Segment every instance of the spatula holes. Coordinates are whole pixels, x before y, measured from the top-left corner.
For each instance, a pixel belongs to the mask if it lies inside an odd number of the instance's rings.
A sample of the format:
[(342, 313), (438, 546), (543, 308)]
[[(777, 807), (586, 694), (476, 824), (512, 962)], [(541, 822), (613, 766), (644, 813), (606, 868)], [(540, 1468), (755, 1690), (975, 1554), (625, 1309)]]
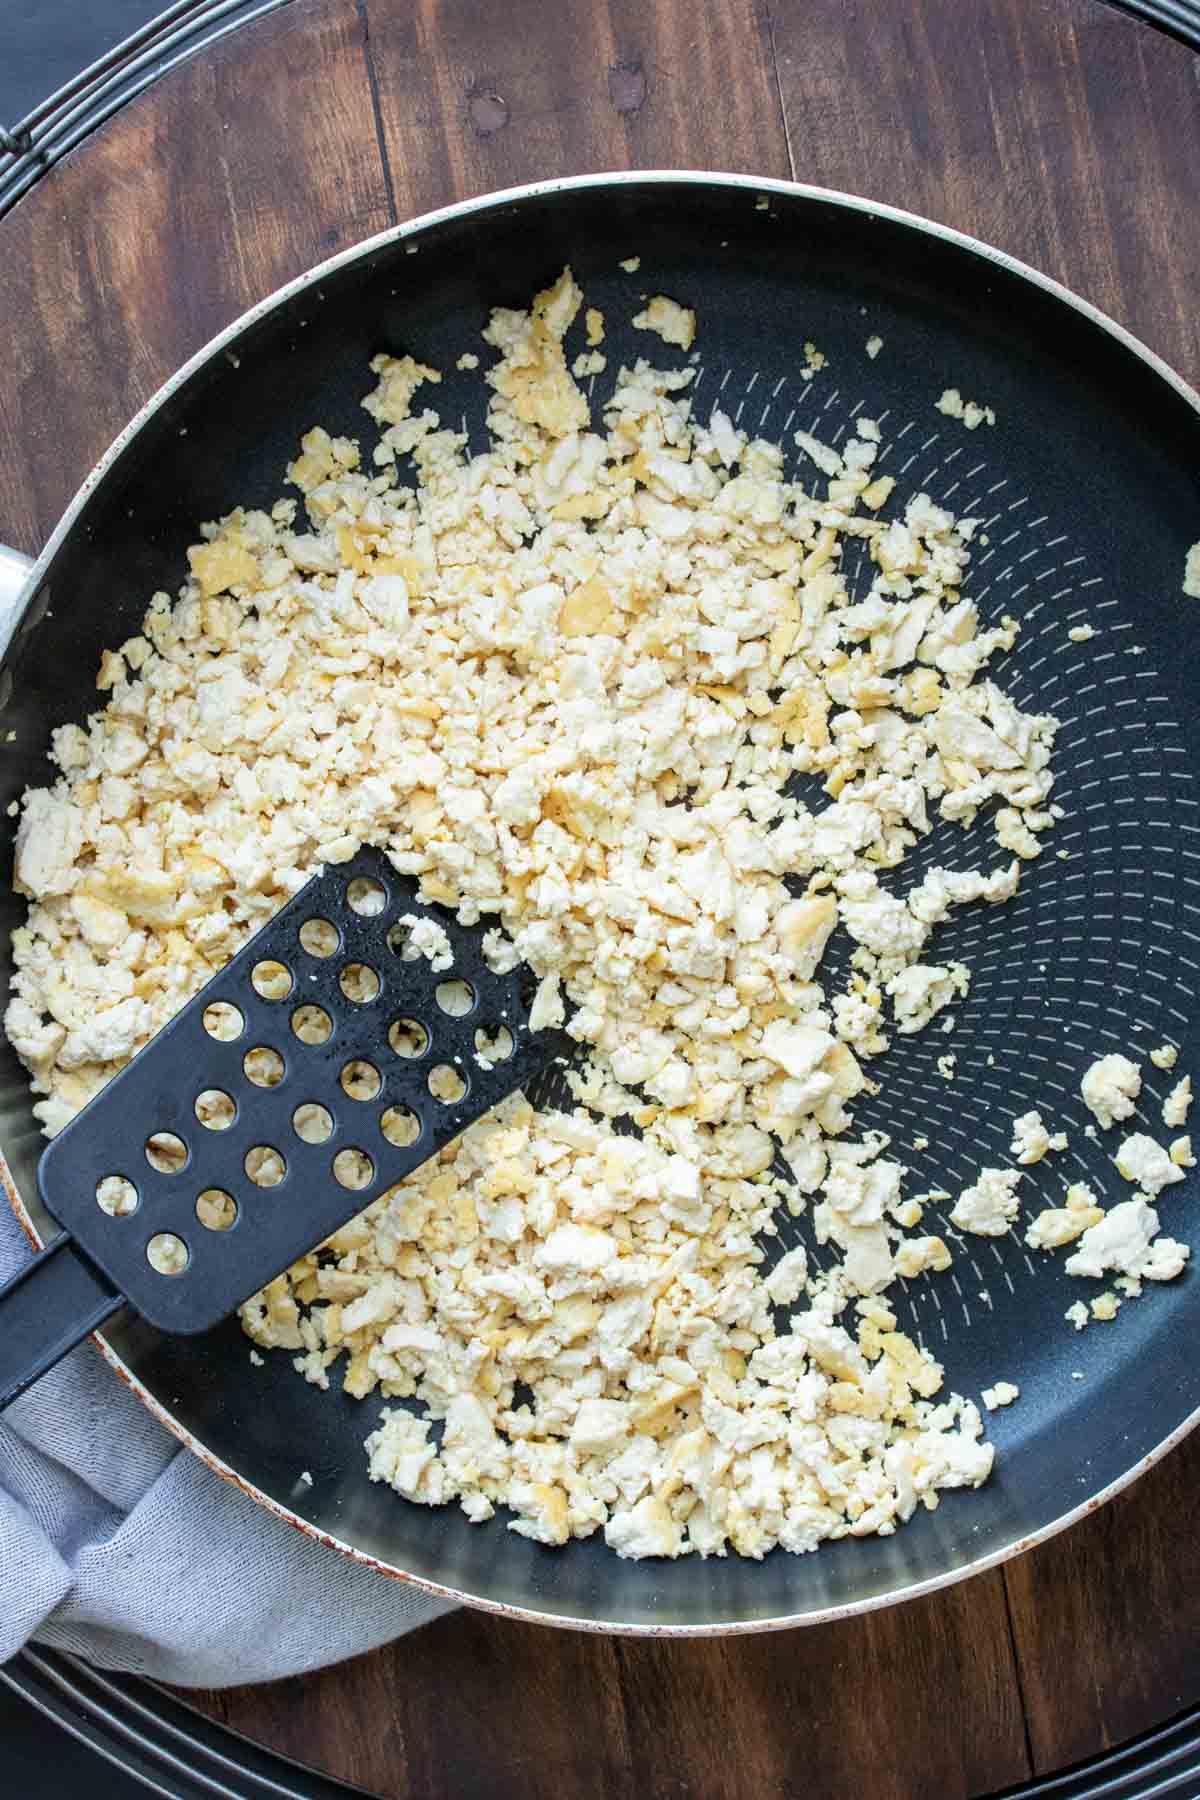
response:
[(381, 1116), (380, 1127), (382, 1134), (388, 1143), (396, 1147), (407, 1148), (416, 1142), (421, 1133), (421, 1121), (417, 1115), (406, 1107), (390, 1107)]
[(184, 1272), (190, 1259), (190, 1254), (186, 1243), (175, 1233), (161, 1232), (153, 1235), (146, 1245), (146, 1258), (151, 1267), (159, 1274), (170, 1277), (178, 1276)]
[(333, 1173), (339, 1184), (345, 1188), (355, 1190), (366, 1188), (371, 1182), (374, 1172), (373, 1160), (364, 1150), (354, 1147), (340, 1150), (333, 1159)]
[(330, 920), (318, 917), (307, 920), (302, 924), (298, 935), (301, 946), (307, 953), (315, 957), (327, 958), (335, 954), (340, 945), (340, 933)]
[(324, 1044), (332, 1035), (333, 1025), (329, 1014), (320, 1006), (310, 1003), (299, 1007), (293, 1013), (291, 1019), (292, 1031), (300, 1042), (312, 1046)]
[(236, 1201), (230, 1194), (220, 1188), (209, 1188), (202, 1191), (195, 1203), (196, 1216), (201, 1225), (210, 1231), (219, 1232), (229, 1231), (236, 1221), (238, 1210)]
[(368, 1004), (377, 998), (381, 985), (377, 972), (368, 965), (360, 963), (349, 963), (339, 973), (339, 985), (345, 998), (355, 1004)]
[(205, 1008), (202, 1017), (205, 1032), (217, 1041), (228, 1042), (235, 1040), (244, 1029), (244, 1019), (240, 1010), (229, 1002), (217, 1001)]
[(373, 1100), (379, 1093), (382, 1083), (379, 1071), (366, 1060), (356, 1059), (345, 1065), (340, 1074), (340, 1085), (348, 1097), (354, 1100), (364, 1102)]
[(346, 891), (346, 901), (353, 911), (364, 917), (376, 917), (385, 909), (387, 897), (384, 888), (378, 881), (365, 877), (358, 877), (350, 882)]
[(251, 974), (251, 984), (258, 995), (265, 1000), (274, 1002), (286, 999), (292, 990), (293, 980), (291, 972), (285, 965), (274, 959), (266, 959), (254, 965)]
[(439, 1064), (430, 1071), (427, 1081), (429, 1091), (434, 1098), (444, 1105), (454, 1104), (464, 1098), (468, 1090), (468, 1084), (460, 1072), (448, 1064)]
[(256, 1046), (247, 1052), (243, 1060), (243, 1073), (252, 1084), (261, 1088), (273, 1088), (283, 1080), (285, 1072), (284, 1060), (278, 1051), (268, 1046)]
[(483, 1068), (489, 1069), (512, 1056), (514, 1048), (514, 1038), (509, 1028), (503, 1024), (481, 1027), (475, 1031), (474, 1041), (477, 1060)]
[(281, 1152), (269, 1145), (258, 1145), (248, 1150), (243, 1164), (247, 1178), (259, 1188), (272, 1188), (282, 1183), (286, 1170), (286, 1162)]
[(197, 1096), (194, 1105), (195, 1114), (200, 1124), (210, 1130), (221, 1131), (228, 1129), (234, 1123), (237, 1109), (231, 1096), (219, 1089), (206, 1089)]
[(435, 990), (435, 997), (438, 1005), (442, 1012), (451, 1017), (462, 1017), (469, 1013), (475, 1005), (475, 991), (466, 981), (456, 978), (439, 983)]
[(413, 921), (402, 918), (390, 927), (387, 934), (386, 941), (389, 949), (403, 960), (414, 961), (419, 953), (412, 944)]
[(410, 1018), (402, 1018), (393, 1021), (388, 1030), (388, 1041), (391, 1048), (397, 1055), (407, 1059), (413, 1059), (422, 1056), (428, 1048), (430, 1040), (428, 1030), (419, 1022)]
[(304, 1142), (311, 1144), (320, 1144), (329, 1140), (333, 1133), (333, 1118), (324, 1106), (314, 1102), (305, 1102), (296, 1108), (292, 1116), (293, 1129)]
[(187, 1147), (181, 1138), (170, 1132), (157, 1132), (148, 1137), (145, 1146), (146, 1158), (151, 1167), (161, 1174), (174, 1174), (182, 1170), (188, 1159)]
[(114, 1218), (129, 1216), (137, 1210), (139, 1198), (136, 1188), (128, 1178), (118, 1175), (110, 1175), (101, 1179), (96, 1186), (96, 1200), (102, 1211)]

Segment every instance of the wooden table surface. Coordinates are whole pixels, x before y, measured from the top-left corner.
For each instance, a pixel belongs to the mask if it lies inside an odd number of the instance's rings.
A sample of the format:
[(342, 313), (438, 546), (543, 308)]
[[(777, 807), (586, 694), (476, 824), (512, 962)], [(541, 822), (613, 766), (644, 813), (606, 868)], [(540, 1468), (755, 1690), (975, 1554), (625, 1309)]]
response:
[[(1123, 321), (1195, 382), (1200, 374), (1200, 59), (1098, 0), (299, 0), (199, 56), (126, 108), (0, 221), (0, 523), (8, 540), (34, 551), (89, 466), (134, 409), (181, 360), (252, 301), (329, 253), (425, 208), (537, 177), (638, 166), (713, 167), (816, 182), (905, 206), (993, 241), (1061, 279)], [(1199, 1434), (1111, 1506), (1030, 1555), (941, 1595), (846, 1623), (763, 1637), (664, 1644), (553, 1632), (464, 1611), (393, 1647), (301, 1681), (197, 1696), (204, 1710), (250, 1736), (384, 1796), (580, 1800), (620, 1795), (945, 1797), (983, 1794), (1083, 1759), (1200, 1699), (1200, 1605), (1191, 1527), (1200, 1463)]]

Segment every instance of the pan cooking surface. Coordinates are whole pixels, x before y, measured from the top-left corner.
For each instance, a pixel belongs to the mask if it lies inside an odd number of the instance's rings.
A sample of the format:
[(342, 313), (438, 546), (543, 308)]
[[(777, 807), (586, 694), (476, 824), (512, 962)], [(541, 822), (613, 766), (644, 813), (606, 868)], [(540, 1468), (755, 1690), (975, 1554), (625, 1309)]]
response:
[[(370, 439), (360, 401), (374, 351), (408, 351), (446, 372), (436, 409), (483, 448), (482, 388), (453, 369), (495, 304), (521, 305), (567, 261), (609, 322), (608, 363), (674, 354), (625, 326), (645, 294), (667, 293), (698, 309), (696, 410), (719, 405), (745, 428), (786, 443), (801, 429), (837, 446), (860, 413), (881, 425), (879, 472), (897, 477), (891, 509), (918, 491), (981, 523), (968, 588), (986, 626), (1010, 612), (1023, 627), (1014, 652), (994, 659), (989, 673), (1020, 707), (1058, 717), (1054, 799), (1065, 815), (1005, 906), (958, 908), (936, 934), (937, 960), (966, 962), (972, 982), (949, 1035), (935, 1022), (869, 1065), (883, 1091), (854, 1105), (857, 1128), (882, 1128), (911, 1172), (906, 1191), (962, 1190), (984, 1165), (1009, 1166), (1012, 1118), (1035, 1107), (1070, 1146), (1024, 1173), (1021, 1224), (1084, 1179), (1113, 1201), (1131, 1194), (1109, 1160), (1124, 1129), (1167, 1139), (1159, 1105), (1181, 1072), (1197, 1072), (1196, 987), (1200, 977), (1200, 802), (1191, 635), (1200, 619), (1180, 592), (1186, 546), (1200, 534), (1200, 421), (1188, 398), (1098, 323), (1007, 267), (911, 225), (813, 195), (778, 193), (761, 209), (751, 186), (640, 181), (537, 195), (444, 221), (345, 265), (249, 327), (233, 362), (221, 353), (183, 385), (110, 469), (58, 556), (11, 657), (5, 804), (30, 780), (44, 780), (48, 728), (95, 705), (91, 679), (100, 649), (129, 633), (153, 587), (177, 588), (194, 525), (239, 502), (270, 503), (298, 435), (314, 423)], [(129, 1320), (108, 1338), (161, 1406), (244, 1479), (346, 1544), (417, 1577), (564, 1621), (701, 1628), (791, 1618), (878, 1601), (1006, 1552), (1122, 1478), (1200, 1405), (1200, 1373), (1188, 1348), (1200, 1320), (1194, 1270), (1077, 1335), (1062, 1317), (1068, 1304), (1099, 1291), (1020, 1241), (957, 1237), (944, 1207), (922, 1224), (953, 1242), (953, 1270), (893, 1286), (900, 1321), (945, 1364), (947, 1387), (973, 1396), (998, 1378), (1020, 1383), (1021, 1401), (987, 1420), (998, 1462), (990, 1483), (918, 1516), (892, 1539), (847, 1540), (806, 1558), (622, 1564), (595, 1539), (549, 1553), (493, 1523), (472, 1528), (456, 1510), (413, 1508), (367, 1480), (362, 1443), (381, 1406), (310, 1389), (279, 1355), (256, 1369), (236, 1324), (182, 1345)], [(1011, 860), (993, 838), (990, 806), (969, 830), (941, 821), (884, 883), (902, 893), (932, 866), (990, 869)], [(1142, 1061), (1145, 1083), (1135, 1119), (1090, 1139), (1078, 1080), (1093, 1059), (1114, 1050)], [(2, 1127), (11, 1166), (28, 1203), (39, 1145), (23, 1077), (7, 1051)], [(934, 406), (948, 385), (993, 407), (998, 423), (969, 432)], [(1158, 1201), (1164, 1233), (1196, 1239), (1192, 1176)], [(806, 1218), (784, 1221), (772, 1255), (802, 1240), (819, 1266), (826, 1260)], [(1180, 1045), (1179, 1069), (1161, 1074), (1145, 1058), (1165, 1040)], [(799, 377), (806, 339), (829, 359), (809, 383)], [(847, 949), (836, 936), (823, 969), (832, 990)], [(865, 557), (849, 583), (858, 598), (871, 581)], [(798, 459), (792, 466), (820, 493), (825, 479)], [(1097, 634), (1080, 645), (1067, 632), (1086, 622)], [(630, 278), (617, 265), (636, 253), (642, 269)]]

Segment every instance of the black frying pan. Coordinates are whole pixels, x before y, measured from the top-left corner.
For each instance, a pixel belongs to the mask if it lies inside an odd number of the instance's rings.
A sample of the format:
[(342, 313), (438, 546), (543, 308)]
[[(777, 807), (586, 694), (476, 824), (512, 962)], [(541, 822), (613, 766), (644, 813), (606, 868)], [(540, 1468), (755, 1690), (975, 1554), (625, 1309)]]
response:
[[(881, 472), (987, 522), (971, 585), (986, 622), (1009, 611), (1024, 621), (1020, 643), (995, 676), (1022, 706), (1059, 715), (1056, 798), (1067, 814), (1011, 904), (963, 911), (939, 932), (938, 957), (964, 959), (974, 976), (952, 1043), (935, 1029), (889, 1052), (879, 1099), (856, 1106), (858, 1124), (928, 1136), (928, 1151), (903, 1153), (920, 1187), (962, 1188), (983, 1163), (1006, 1164), (1011, 1117), (1035, 1105), (1070, 1131), (1070, 1151), (1031, 1170), (1021, 1192), (1027, 1211), (1055, 1202), (1066, 1182), (1088, 1178), (1118, 1198), (1110, 1144), (1087, 1140), (1078, 1078), (1096, 1055), (1178, 1042), (1181, 1068), (1200, 1072), (1200, 740), (1195, 655), (1200, 609), (1180, 592), (1186, 549), (1200, 534), (1200, 399), (1124, 331), (1026, 268), (942, 228), (850, 198), (738, 178), (670, 174), (586, 178), (463, 205), (376, 239), (293, 284), (224, 333), (153, 400), (89, 479), (33, 571), (0, 678), (3, 806), (47, 773), (49, 729), (94, 708), (98, 654), (134, 630), (152, 590), (178, 588), (195, 525), (239, 503), (270, 504), (300, 433), (315, 423), (360, 436), (372, 353), (406, 350), (446, 372), (436, 406), (482, 444), (481, 387), (453, 366), (496, 304), (522, 305), (568, 261), (610, 323), (610, 364), (661, 347), (625, 327), (640, 293), (666, 292), (698, 308), (702, 370), (693, 392), (704, 415), (716, 398), (746, 426), (787, 442), (798, 427), (836, 443), (858, 410), (882, 422)], [(265, 1504), (366, 1560), (467, 1601), (557, 1623), (647, 1631), (715, 1631), (785, 1625), (882, 1604), (974, 1572), (1057, 1530), (1130, 1479), (1195, 1423), (1200, 1402), (1200, 1289), (1193, 1271), (1077, 1337), (1062, 1314), (1093, 1286), (1064, 1276), (1061, 1257), (1034, 1261), (1017, 1238), (962, 1243), (951, 1274), (909, 1282), (897, 1298), (902, 1322), (945, 1362), (947, 1387), (972, 1394), (999, 1377), (1021, 1384), (1021, 1402), (989, 1420), (997, 1472), (981, 1491), (951, 1496), (888, 1539), (843, 1540), (812, 1556), (630, 1564), (594, 1539), (550, 1552), (504, 1529), (409, 1505), (367, 1480), (362, 1442), (380, 1409), (306, 1386), (282, 1354), (253, 1370), (235, 1322), (198, 1341), (167, 1340), (132, 1319), (106, 1329), (107, 1353), (166, 1424)], [(21, 1069), (4, 1048), (1, 1124), (15, 1204), (40, 1228), (33, 1173), (41, 1145)], [(1002, 858), (984, 819), (967, 831), (941, 824), (904, 862), (905, 885), (932, 864), (988, 868)], [(948, 385), (995, 408), (997, 425), (969, 433), (933, 407)], [(1164, 1229), (1187, 1239), (1197, 1207), (1194, 1176), (1162, 1198)], [(805, 339), (824, 350), (829, 366), (809, 385), (798, 379)], [(1152, 1078), (1133, 1127), (1164, 1135)], [(23, 909), (7, 889), (0, 894), (4, 946)], [(949, 1047), (959, 1060), (952, 1084), (935, 1067)], [(1099, 635), (1079, 646), (1066, 633), (1086, 619)], [(635, 253), (643, 264), (633, 281), (616, 266)]]

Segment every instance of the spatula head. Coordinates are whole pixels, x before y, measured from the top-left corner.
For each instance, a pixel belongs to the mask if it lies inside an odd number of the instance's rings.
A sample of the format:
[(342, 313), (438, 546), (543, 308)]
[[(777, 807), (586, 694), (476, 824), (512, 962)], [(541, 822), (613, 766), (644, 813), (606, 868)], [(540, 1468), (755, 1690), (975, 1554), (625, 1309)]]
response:
[(208, 1330), (281, 1271), (458, 1135), (469, 1123), (537, 1075), (568, 1043), (559, 1033), (528, 1030), (534, 978), (524, 964), (497, 975), (482, 954), (483, 927), (461, 927), (448, 912), (418, 901), (415, 886), (377, 852), (366, 851), (308, 883), (51, 1143), (40, 1160), (39, 1181), (46, 1206), (148, 1323), (185, 1335)]

